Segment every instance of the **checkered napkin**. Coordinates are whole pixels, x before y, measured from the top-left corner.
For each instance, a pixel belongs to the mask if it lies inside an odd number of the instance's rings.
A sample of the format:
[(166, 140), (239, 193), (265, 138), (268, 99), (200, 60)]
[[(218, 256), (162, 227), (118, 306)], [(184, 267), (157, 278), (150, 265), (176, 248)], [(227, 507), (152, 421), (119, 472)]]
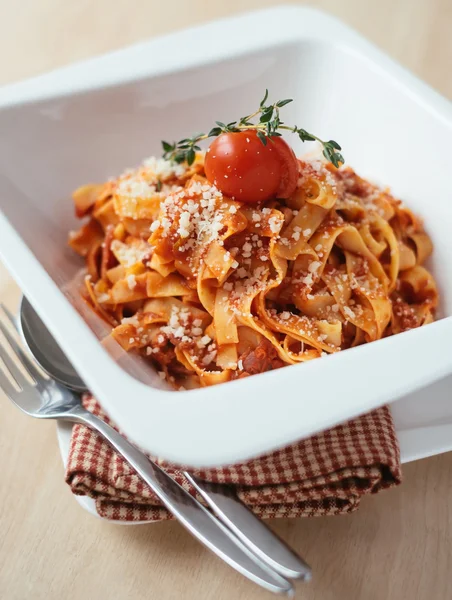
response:
[[(252, 461), (227, 467), (193, 470), (194, 474), (205, 480), (232, 485), (243, 502), (262, 518), (271, 518), (334, 515), (351, 512), (358, 508), (362, 496), (398, 485), (401, 481), (401, 470), (399, 448), (389, 407), (383, 407), (347, 423)], [(74, 494), (87, 495), (95, 499), (98, 513), (108, 519), (127, 521), (158, 521), (172, 518), (154, 494), (129, 465), (95, 432), (83, 425), (76, 424), (73, 428), (66, 479)], [(171, 476), (192, 493), (196, 495), (177, 467), (160, 463)], [(84, 407), (109, 422), (93, 396), (86, 395), (83, 400)]]

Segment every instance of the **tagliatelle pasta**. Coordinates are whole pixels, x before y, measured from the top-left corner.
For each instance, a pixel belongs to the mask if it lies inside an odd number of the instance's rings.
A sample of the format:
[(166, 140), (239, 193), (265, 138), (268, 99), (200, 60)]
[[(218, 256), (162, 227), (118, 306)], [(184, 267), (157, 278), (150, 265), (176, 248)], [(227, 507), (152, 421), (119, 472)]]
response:
[(112, 335), (127, 350), (140, 352), (156, 364), (161, 375), (178, 388), (206, 386), (313, 359), (432, 322), (438, 297), (435, 281), (423, 264), (433, 248), (420, 220), (388, 192), (360, 178), (351, 168), (338, 168), (319, 160), (299, 160), (299, 182), (293, 195), (285, 200), (272, 199), (251, 206), (225, 196), (205, 178), (203, 154), (198, 153), (192, 166), (174, 164), (162, 159), (149, 158), (140, 167), (102, 185), (82, 186), (74, 194), (77, 215), (88, 221), (69, 236), (69, 245), (86, 260), (86, 296), (94, 309), (112, 325)]

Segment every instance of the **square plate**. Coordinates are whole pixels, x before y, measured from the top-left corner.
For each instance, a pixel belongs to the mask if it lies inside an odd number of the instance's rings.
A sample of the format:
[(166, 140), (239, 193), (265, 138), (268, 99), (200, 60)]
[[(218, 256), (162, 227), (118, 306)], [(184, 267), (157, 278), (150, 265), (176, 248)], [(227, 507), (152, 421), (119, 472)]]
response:
[[(340, 22), (313, 9), (288, 7), (268, 10), (218, 22), (151, 41), (26, 82), (3, 88), (0, 95), (0, 256), (108, 413), (129, 437), (146, 450), (165, 459), (194, 466), (232, 463), (272, 450), (401, 397), (452, 372), (452, 353), (448, 352), (452, 331), (452, 270), (443, 268), (452, 254), (452, 212), (450, 208), (447, 155), (452, 132), (452, 105)], [(388, 185), (423, 217), (436, 247), (432, 268), (441, 285), (441, 320), (428, 326), (315, 361), (210, 388), (176, 393), (167, 389), (153, 371), (145, 373), (150, 386), (130, 373), (143, 374), (130, 357), (118, 356), (128, 369), (122, 369), (96, 338), (105, 334), (97, 322), (88, 326), (74, 306), (77, 295), (68, 286), (81, 264), (66, 247), (67, 232), (75, 226), (69, 195), (73, 188), (87, 181), (100, 181), (158, 151), (161, 138), (178, 138), (222, 118), (227, 121), (255, 106), (267, 86), (273, 95), (298, 99), (287, 108), (286, 119), (341, 141), (347, 162), (364, 176)]]

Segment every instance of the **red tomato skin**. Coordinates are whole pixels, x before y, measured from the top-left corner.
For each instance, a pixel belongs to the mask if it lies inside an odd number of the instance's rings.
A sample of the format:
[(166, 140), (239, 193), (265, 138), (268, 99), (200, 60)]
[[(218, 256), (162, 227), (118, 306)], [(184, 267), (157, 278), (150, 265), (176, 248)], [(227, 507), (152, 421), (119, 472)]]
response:
[(291, 147), (280, 137), (273, 137), (274, 144), (279, 153), (281, 161), (281, 177), (279, 186), (275, 196), (283, 199), (291, 197), (295, 191), (297, 187), (299, 176), (299, 163)]
[(276, 197), (283, 198), (291, 197), (296, 188), (299, 175), (299, 169), (298, 162), (292, 149), (281, 137), (268, 138), (265, 146), (258, 137), (256, 129), (244, 131), (223, 133), (213, 141), (205, 157), (205, 172), (208, 180), (218, 188), (224, 195), (243, 202), (256, 203)]

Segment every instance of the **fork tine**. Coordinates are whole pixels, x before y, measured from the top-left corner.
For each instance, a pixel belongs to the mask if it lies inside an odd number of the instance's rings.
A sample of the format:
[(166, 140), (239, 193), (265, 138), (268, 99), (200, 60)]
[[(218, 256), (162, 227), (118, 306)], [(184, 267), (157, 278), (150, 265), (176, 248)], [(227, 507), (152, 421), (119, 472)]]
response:
[[(20, 359), (22, 364), (36, 383), (44, 378), (34, 364), (32, 360), (13, 337), (5, 326), (0, 318), (0, 330), (7, 340), (13, 350), (18, 356)], [(17, 328), (13, 317), (9, 310), (2, 304), (0, 304), (0, 308), (2, 309), (13, 328), (17, 332)]]
[(2, 303), (0, 303), (0, 307), (7, 317), (14, 328), (15, 329), (17, 330), (14, 317), (9, 309)]
[[(30, 386), (30, 384), (27, 380), (25, 376), (18, 367), (12, 358), (10, 352), (3, 343), (0, 343), (0, 358), (3, 362), (7, 369), (19, 386), (20, 388), (24, 389)], [(3, 327), (0, 328), (3, 333)]]
[(0, 389), (2, 389), (5, 394), (11, 399), (9, 400), (13, 400), (14, 395), (17, 395), (18, 392), (15, 389), (1, 368), (0, 369)]

